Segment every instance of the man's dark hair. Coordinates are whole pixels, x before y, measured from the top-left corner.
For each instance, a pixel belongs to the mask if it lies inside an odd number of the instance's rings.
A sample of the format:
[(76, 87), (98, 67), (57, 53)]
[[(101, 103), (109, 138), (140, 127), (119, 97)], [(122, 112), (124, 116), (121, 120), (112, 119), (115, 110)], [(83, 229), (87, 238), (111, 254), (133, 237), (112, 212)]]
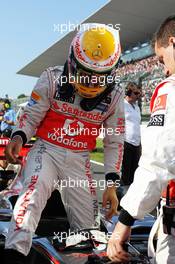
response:
[(134, 88), (136, 87), (139, 91), (140, 89), (140, 88), (138, 84), (134, 82), (129, 82), (126, 87), (125, 90), (125, 95), (127, 96), (131, 96), (133, 89)]
[(138, 90), (140, 88), (138, 84), (135, 82), (128, 82), (127, 87), (126, 85), (126, 89), (129, 89), (127, 90), (132, 89), (136, 87)]
[(175, 15), (172, 15), (165, 19), (156, 32), (153, 37), (152, 43), (152, 47), (156, 46), (155, 45), (155, 42), (157, 42), (159, 46), (163, 47), (167, 47), (169, 45), (168, 42), (169, 38), (171, 37), (175, 37)]

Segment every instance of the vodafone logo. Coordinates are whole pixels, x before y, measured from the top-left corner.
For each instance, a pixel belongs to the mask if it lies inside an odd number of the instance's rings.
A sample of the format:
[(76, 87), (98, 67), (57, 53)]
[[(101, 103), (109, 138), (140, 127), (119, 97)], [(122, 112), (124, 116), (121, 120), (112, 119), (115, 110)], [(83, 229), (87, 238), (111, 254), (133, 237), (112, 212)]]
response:
[(76, 136), (82, 133), (82, 132), (84, 128), (84, 124), (81, 122), (77, 120), (66, 119), (64, 124), (63, 126), (63, 130), (66, 135), (71, 136)]

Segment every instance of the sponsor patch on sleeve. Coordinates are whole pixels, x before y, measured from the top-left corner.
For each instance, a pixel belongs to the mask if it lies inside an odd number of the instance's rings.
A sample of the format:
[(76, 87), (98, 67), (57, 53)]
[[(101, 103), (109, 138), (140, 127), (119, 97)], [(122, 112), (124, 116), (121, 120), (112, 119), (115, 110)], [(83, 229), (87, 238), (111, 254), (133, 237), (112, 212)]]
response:
[(27, 105), (30, 106), (32, 106), (38, 103), (38, 102), (41, 98), (41, 96), (37, 93), (34, 91), (33, 90), (30, 98), (30, 100), (29, 100)]
[(149, 127), (150, 126), (164, 126), (164, 115), (162, 114), (158, 115), (155, 115), (151, 117), (149, 122), (147, 126)]
[(152, 113), (153, 112), (160, 110), (164, 110), (166, 108), (167, 94), (163, 94), (163, 95), (158, 96), (156, 100), (154, 105)]
[(27, 104), (28, 106), (32, 106), (36, 104), (38, 102), (34, 101), (36, 100), (30, 99)]
[(31, 98), (31, 99), (37, 102), (38, 101), (41, 99), (41, 96), (37, 93), (34, 91), (32, 91)]

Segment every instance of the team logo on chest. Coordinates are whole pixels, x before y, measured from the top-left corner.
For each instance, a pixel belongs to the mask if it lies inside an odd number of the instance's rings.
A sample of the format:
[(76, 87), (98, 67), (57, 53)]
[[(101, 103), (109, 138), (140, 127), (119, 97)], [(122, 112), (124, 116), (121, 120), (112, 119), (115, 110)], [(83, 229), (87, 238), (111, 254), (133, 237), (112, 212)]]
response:
[(66, 119), (63, 127), (63, 133), (64, 131), (66, 135), (70, 136), (74, 136), (78, 135), (82, 133), (84, 129), (84, 124), (81, 122), (77, 120)]

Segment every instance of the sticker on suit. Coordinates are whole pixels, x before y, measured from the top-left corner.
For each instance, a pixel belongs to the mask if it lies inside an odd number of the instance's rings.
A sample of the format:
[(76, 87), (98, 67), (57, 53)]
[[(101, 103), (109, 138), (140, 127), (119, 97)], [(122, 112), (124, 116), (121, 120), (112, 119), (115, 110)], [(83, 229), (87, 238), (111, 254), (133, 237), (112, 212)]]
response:
[(31, 100), (29, 100), (27, 105), (31, 107), (32, 106), (36, 104), (40, 101), (41, 97), (36, 91), (32, 91), (32, 93), (30, 99)]
[(155, 112), (161, 110), (165, 110), (166, 108), (167, 94), (163, 94), (163, 95), (158, 96), (156, 100), (154, 105), (152, 113), (153, 112)]
[(149, 122), (147, 126), (149, 127), (150, 126), (164, 126), (164, 115), (162, 114), (158, 115), (155, 115), (151, 117)]

